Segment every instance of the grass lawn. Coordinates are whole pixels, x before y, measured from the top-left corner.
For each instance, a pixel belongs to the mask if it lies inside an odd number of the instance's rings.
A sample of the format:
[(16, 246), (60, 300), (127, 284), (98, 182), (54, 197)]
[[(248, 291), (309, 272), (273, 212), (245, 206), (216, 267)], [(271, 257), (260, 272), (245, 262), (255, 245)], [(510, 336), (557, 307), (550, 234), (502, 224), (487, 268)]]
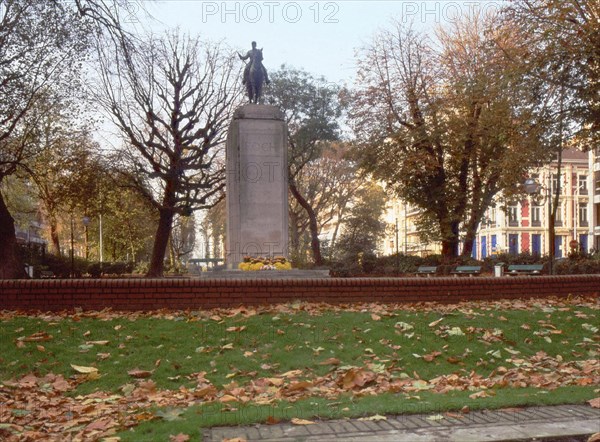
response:
[(435, 413), (483, 408), (497, 408), (539, 404), (580, 403), (600, 396), (600, 342), (598, 304), (596, 299), (552, 300), (543, 301), (475, 302), (449, 306), (434, 304), (412, 305), (361, 304), (338, 307), (299, 303), (269, 307), (187, 312), (161, 312), (149, 314), (125, 314), (102, 312), (23, 316), (9, 312), (0, 313), (0, 403), (8, 404), (0, 409), (0, 438), (42, 437), (68, 433), (90, 440), (169, 440), (169, 436), (183, 433), (197, 441), (202, 427), (308, 419), (410, 413)]

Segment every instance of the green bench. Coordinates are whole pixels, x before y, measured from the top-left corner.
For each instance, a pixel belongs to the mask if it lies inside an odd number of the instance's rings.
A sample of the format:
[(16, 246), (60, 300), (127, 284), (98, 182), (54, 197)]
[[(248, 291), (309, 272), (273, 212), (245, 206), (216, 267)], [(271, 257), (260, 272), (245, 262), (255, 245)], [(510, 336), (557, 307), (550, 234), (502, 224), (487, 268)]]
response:
[(541, 275), (543, 268), (543, 264), (530, 264), (528, 265), (510, 265), (507, 270), (506, 274), (510, 276), (525, 275)]
[(480, 275), (481, 271), (481, 266), (458, 266), (450, 273), (456, 276), (475, 276)]
[(437, 273), (437, 266), (419, 266), (417, 270), (416, 275), (421, 277), (422, 276), (426, 276), (428, 277)]

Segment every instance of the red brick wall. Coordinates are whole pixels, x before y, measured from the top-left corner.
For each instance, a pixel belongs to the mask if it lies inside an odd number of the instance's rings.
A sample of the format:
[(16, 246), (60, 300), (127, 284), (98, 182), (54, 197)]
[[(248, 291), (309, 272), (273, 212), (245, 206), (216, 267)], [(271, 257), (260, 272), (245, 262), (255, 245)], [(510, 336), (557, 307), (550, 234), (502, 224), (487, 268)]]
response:
[(118, 310), (189, 309), (280, 303), (298, 300), (334, 303), (379, 301), (384, 302), (419, 302), (428, 301), (451, 302), (470, 300), (580, 295), (600, 296), (600, 275), (574, 275), (570, 276), (505, 277), (499, 278), (488, 277), (460, 278), (444, 277), (422, 278), (349, 278), (279, 280), (259, 279), (255, 280), (177, 279), (91, 279), (69, 280), (0, 280), (0, 309), (56, 311), (78, 307), (87, 310), (96, 310), (109, 307)]

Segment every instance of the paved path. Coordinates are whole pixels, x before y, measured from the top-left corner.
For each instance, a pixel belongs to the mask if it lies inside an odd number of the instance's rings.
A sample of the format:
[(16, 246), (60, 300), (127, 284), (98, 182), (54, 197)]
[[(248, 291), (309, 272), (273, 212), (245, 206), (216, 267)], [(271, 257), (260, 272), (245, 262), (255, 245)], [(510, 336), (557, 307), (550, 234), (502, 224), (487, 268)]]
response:
[(220, 442), (224, 439), (237, 437), (251, 441), (290, 442), (344, 441), (356, 442), (361, 441), (384, 442), (482, 441), (573, 440), (587, 440), (583, 437), (600, 431), (600, 409), (595, 409), (587, 405), (563, 405), (558, 406), (515, 409), (474, 411), (464, 414), (459, 413), (441, 414), (445, 418), (439, 419), (440, 415), (434, 414), (389, 416), (386, 420), (372, 421), (361, 421), (356, 419), (320, 421), (313, 425), (293, 425), (288, 423), (273, 425), (258, 425), (246, 427), (221, 427), (204, 430), (204, 441)]

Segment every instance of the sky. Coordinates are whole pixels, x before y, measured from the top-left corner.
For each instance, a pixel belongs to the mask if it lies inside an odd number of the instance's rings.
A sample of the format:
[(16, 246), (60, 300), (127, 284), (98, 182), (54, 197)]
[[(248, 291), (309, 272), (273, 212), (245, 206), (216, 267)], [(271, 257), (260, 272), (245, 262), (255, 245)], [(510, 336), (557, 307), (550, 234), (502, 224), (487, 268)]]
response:
[[(405, 23), (413, 22), (415, 26), (426, 32), (433, 32), (436, 26), (453, 20), (475, 8), (487, 11), (498, 10), (502, 1), (319, 1), (313, 0), (291, 1), (216, 1), (194, 0), (159, 0), (137, 3), (141, 0), (131, 0), (128, 19), (137, 29), (150, 29), (154, 32), (179, 27), (182, 31), (200, 35), (212, 41), (224, 41), (234, 50), (244, 53), (250, 49), (253, 39), (264, 52), (264, 65), (270, 71), (276, 70), (283, 64), (305, 70), (316, 76), (323, 76), (329, 81), (337, 83), (351, 83), (356, 71), (355, 50), (367, 44), (378, 30), (390, 27), (393, 19)], [(141, 8), (140, 3), (152, 18), (148, 18)]]

